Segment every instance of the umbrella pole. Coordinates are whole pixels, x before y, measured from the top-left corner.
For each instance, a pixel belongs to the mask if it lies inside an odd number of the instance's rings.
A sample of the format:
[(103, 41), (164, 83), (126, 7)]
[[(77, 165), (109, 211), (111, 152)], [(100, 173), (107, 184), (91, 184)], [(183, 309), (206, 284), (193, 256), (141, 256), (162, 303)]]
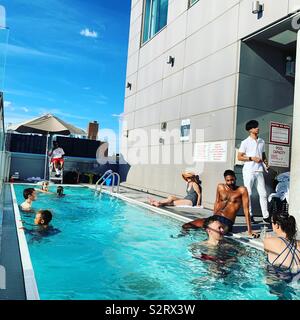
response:
[(45, 161), (44, 172), (44, 180), (46, 180), (47, 172), (48, 156), (48, 145), (49, 137), (49, 133), (47, 132), (46, 147)]

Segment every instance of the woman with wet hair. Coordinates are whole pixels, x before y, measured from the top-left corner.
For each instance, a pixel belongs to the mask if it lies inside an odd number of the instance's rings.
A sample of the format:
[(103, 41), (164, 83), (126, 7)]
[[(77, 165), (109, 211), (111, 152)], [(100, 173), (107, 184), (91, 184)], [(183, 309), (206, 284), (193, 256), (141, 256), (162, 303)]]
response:
[(276, 274), (278, 270), (280, 273), (285, 275), (285, 279), (294, 279), (294, 277), (300, 277), (300, 242), (296, 240), (297, 231), (296, 222), (295, 218), (287, 213), (283, 212), (278, 212), (273, 214), (272, 219), (272, 226), (275, 236), (267, 237), (264, 240), (264, 248), (268, 255), (269, 266), (273, 266), (272, 270), (276, 272)]

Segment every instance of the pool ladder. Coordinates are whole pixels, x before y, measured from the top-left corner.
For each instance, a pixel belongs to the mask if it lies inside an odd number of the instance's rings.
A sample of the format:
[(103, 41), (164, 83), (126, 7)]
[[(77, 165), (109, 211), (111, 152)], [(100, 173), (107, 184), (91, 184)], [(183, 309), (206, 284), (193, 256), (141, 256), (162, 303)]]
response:
[[(111, 170), (107, 170), (96, 183), (95, 190), (96, 193), (100, 194), (102, 190), (102, 188), (105, 182), (110, 178), (112, 178), (111, 191), (111, 193), (115, 193), (113, 192), (119, 193), (120, 177), (120, 176), (118, 173), (114, 172)], [(115, 186), (115, 180), (117, 177), (117, 183)], [(98, 191), (98, 187), (100, 186), (100, 188)], [(104, 181), (101, 182), (101, 179), (102, 180)], [(101, 183), (99, 186), (100, 181)], [(116, 187), (116, 192), (115, 190)]]

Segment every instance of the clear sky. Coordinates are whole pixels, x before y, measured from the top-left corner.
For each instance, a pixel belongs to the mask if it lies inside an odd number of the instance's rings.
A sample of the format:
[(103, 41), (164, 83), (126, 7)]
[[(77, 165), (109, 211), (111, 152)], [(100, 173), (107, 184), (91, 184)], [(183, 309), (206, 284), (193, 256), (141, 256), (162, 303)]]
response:
[(17, 123), (47, 113), (53, 113), (66, 121), (86, 130), (89, 121), (97, 120), (102, 128), (108, 128), (118, 131), (119, 123), (119, 115), (123, 112), (130, 12), (130, 0), (117, 0), (113, 1), (101, 0), (0, 0), (0, 4), (6, 8), (6, 24), (9, 29), (9, 36), (4, 87), (5, 111), (5, 123)]

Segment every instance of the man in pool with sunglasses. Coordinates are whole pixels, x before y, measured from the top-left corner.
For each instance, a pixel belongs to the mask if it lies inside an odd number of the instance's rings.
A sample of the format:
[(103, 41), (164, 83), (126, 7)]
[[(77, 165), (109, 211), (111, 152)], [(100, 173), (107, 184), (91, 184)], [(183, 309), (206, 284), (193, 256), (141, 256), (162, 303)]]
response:
[[(224, 173), (225, 183), (219, 184), (217, 188), (217, 192), (216, 199), (214, 207), (214, 217), (216, 217), (219, 222), (223, 224), (225, 233), (231, 232), (234, 223), (239, 209), (243, 206), (244, 215), (245, 215), (248, 232), (248, 235), (254, 238), (258, 238), (258, 234), (252, 232), (249, 209), (249, 198), (247, 190), (245, 187), (236, 185), (236, 177), (234, 171), (230, 170), (226, 170)], [(183, 225), (183, 229), (199, 228), (203, 228), (206, 218), (200, 218)]]

